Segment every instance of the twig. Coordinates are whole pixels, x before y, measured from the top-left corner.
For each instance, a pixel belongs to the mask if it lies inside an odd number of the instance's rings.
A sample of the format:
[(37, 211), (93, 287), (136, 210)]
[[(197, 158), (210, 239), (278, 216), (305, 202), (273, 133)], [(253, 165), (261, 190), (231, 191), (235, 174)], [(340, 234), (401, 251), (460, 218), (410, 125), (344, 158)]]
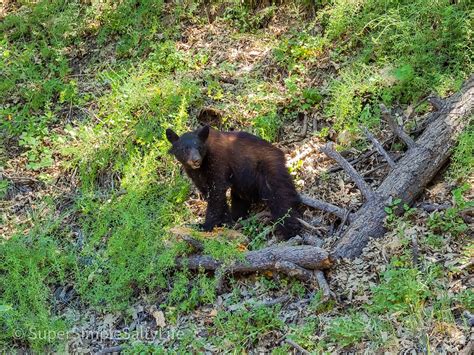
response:
[(291, 262), (287, 261), (279, 261), (275, 263), (274, 268), (277, 271), (285, 274), (290, 277), (293, 277), (301, 281), (309, 282), (313, 279), (312, 272)]
[[(376, 149), (370, 149), (372, 150), (368, 150), (362, 154), (355, 158), (351, 160), (348, 160), (350, 164), (354, 166), (360, 162), (370, 157), (377, 152)], [(343, 169), (338, 165), (336, 163), (336, 165), (332, 167), (327, 170), (327, 173), (333, 173)], [(386, 146), (388, 143), (393, 142), (394, 138), (394, 136), (392, 136), (382, 142), (381, 143), (382, 146)], [(396, 158), (395, 161), (397, 160)]]
[(330, 289), (323, 272), (319, 270), (314, 270), (313, 273), (321, 290), (323, 294), (323, 300), (326, 301), (330, 299), (331, 297), (331, 293)]
[(312, 225), (300, 218), (297, 218), (297, 219), (304, 227), (308, 229), (319, 233), (320, 230), (326, 230), (326, 228), (321, 226), (320, 227), (316, 227)]
[(472, 260), (471, 260), (465, 264), (461, 265), (459, 268), (459, 270), (463, 270), (471, 267), (474, 265), (474, 259)]
[(318, 129), (317, 120), (318, 122), (317, 117), (317, 115), (315, 115), (317, 114), (313, 115), (312, 122), (312, 129), (313, 131), (317, 131)]
[(391, 129), (394, 133), (397, 136), (410, 148), (414, 148), (416, 145), (415, 141), (404, 131), (402, 127), (399, 126), (395, 119), (390, 113), (389, 111), (384, 104), (380, 104), (380, 108), (382, 113), (382, 115), (384, 118), (388, 123)]
[(342, 208), (339, 207), (330, 203), (301, 194), (300, 195), (301, 203), (307, 206), (327, 212), (337, 216), (342, 219), (345, 215), (346, 213), (346, 209)]
[(339, 230), (337, 234), (337, 238), (338, 238), (342, 235), (343, 229), (348, 219), (351, 212), (349, 211), (351, 210), (347, 210), (347, 211), (340, 225)]
[(306, 136), (308, 125), (308, 115), (306, 114), (304, 114), (303, 123), (301, 132), (301, 136), (304, 137)]
[(412, 244), (412, 257), (413, 265), (416, 267), (419, 263), (419, 250), (418, 239), (416, 235), (417, 234), (413, 234), (411, 238)]
[(383, 147), (381, 143), (374, 137), (366, 127), (361, 127), (363, 131), (366, 136), (372, 143), (374, 147), (378, 152), (381, 156), (382, 155), (387, 162), (390, 166), (391, 168), (395, 167), (395, 163), (388, 153)]
[(420, 203), (417, 207), (427, 212), (432, 212), (436, 211), (445, 210), (451, 207), (451, 205), (447, 203), (445, 204), (438, 204), (424, 203)]
[(333, 148), (333, 143), (328, 143), (327, 145), (319, 149), (323, 152), (328, 156), (337, 162), (356, 184), (364, 197), (369, 201), (375, 200), (375, 194), (369, 185), (364, 181), (362, 177), (354, 168), (350, 163), (337, 152)]
[(283, 303), (291, 299), (291, 296), (287, 294), (286, 294), (284, 295), (283, 295), (274, 299), (273, 299), (266, 301), (257, 302), (255, 305), (258, 307), (259, 306), (272, 306), (274, 305)]
[(310, 352), (305, 349), (298, 344), (292, 340), (288, 338), (285, 338), (285, 342), (292, 346), (294, 348), (301, 353), (305, 355), (310, 355)]

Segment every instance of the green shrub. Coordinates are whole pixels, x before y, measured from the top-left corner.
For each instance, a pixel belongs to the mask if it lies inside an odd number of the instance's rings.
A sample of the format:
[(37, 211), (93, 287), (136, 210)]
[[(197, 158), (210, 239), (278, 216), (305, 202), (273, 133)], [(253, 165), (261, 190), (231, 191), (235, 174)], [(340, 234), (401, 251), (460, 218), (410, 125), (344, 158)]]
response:
[(35, 350), (44, 350), (47, 346), (56, 345), (67, 339), (54, 336), (68, 329), (65, 321), (53, 312), (52, 306), (55, 302), (52, 293), (56, 287), (65, 285), (70, 282), (69, 278), (75, 269), (75, 261), (71, 253), (71, 248), (66, 241), (66, 235), (60, 226), (63, 217), (57, 218), (41, 219), (36, 215), (32, 216), (35, 223), (33, 228), (23, 234), (19, 233), (8, 240), (0, 240), (0, 303), (2, 307), (0, 311), (0, 345), (17, 344), (28, 344)]

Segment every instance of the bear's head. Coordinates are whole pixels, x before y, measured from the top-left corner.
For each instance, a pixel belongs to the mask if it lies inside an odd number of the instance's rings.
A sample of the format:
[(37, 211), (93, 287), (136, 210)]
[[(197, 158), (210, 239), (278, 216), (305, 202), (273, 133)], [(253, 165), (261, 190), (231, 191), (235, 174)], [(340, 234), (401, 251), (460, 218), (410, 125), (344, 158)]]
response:
[(173, 155), (186, 167), (193, 169), (199, 169), (207, 152), (207, 147), (205, 143), (209, 135), (210, 126), (205, 126), (195, 131), (186, 133), (179, 137), (172, 129), (166, 129), (166, 136), (172, 146), (168, 153)]

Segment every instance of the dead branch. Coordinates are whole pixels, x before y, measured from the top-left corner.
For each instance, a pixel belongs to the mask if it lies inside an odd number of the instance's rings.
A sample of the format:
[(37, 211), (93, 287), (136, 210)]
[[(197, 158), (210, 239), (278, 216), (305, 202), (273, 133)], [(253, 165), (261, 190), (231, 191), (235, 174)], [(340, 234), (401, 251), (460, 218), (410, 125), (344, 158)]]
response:
[(342, 220), (340, 225), (339, 227), (339, 231), (337, 233), (337, 238), (339, 238), (341, 236), (345, 225), (348, 220), (350, 213), (350, 211), (347, 211), (346, 214)]
[(303, 268), (295, 264), (288, 261), (277, 261), (275, 264), (275, 271), (277, 271), (283, 273), (288, 276), (291, 277), (295, 278), (301, 281), (308, 282), (312, 280), (312, 273), (306, 269)]
[(254, 251), (245, 252), (241, 258), (228, 265), (209, 256), (196, 254), (177, 259), (177, 264), (181, 267), (187, 267), (192, 270), (204, 269), (210, 271), (215, 271), (223, 267), (231, 274), (251, 273), (265, 271), (289, 271), (288, 267), (292, 264), (302, 269), (313, 270), (327, 269), (333, 264), (327, 252), (320, 248), (307, 245), (295, 246), (281, 246), (278, 245)]
[(313, 235), (305, 235), (303, 238), (302, 244), (307, 245), (318, 247), (321, 247), (322, 243), (323, 245), (323, 240), (320, 238)]
[(181, 236), (180, 238), (184, 241), (185, 241), (191, 246), (198, 252), (202, 252), (204, 250), (204, 246), (203, 243), (191, 237), (187, 236)]
[(419, 250), (418, 239), (415, 233), (411, 236), (412, 246), (412, 259), (414, 267), (417, 267), (419, 263)]
[(431, 212), (445, 210), (451, 207), (452, 207), (449, 203), (443, 204), (437, 204), (425, 203), (421, 203), (417, 205), (417, 207), (427, 212)]
[(323, 272), (319, 270), (315, 270), (313, 273), (316, 280), (323, 295), (323, 301), (328, 301), (331, 297), (331, 293), (330, 289)]
[(316, 233), (320, 233), (320, 230), (326, 230), (326, 228), (321, 226), (320, 227), (316, 227), (312, 225), (300, 218), (297, 218), (297, 219), (303, 226), (309, 230), (310, 230)]
[(308, 115), (306, 114), (304, 114), (303, 123), (301, 132), (301, 136), (304, 137), (305, 137), (307, 132), (308, 126)]
[[(463, 86), (460, 92), (447, 99), (441, 111), (433, 112), (427, 120), (431, 122), (417, 140), (416, 144), (412, 144), (381, 184), (376, 191), (376, 199), (365, 203), (351, 218), (351, 223), (337, 244), (333, 252), (334, 257), (353, 258), (361, 254), (362, 250), (371, 238), (379, 238), (385, 234), (384, 223), (386, 215), (384, 209), (393, 198), (400, 198), (402, 202), (411, 205), (447, 161), (460, 134), (469, 124), (473, 109), (474, 97), (474, 75)], [(430, 119), (436, 116), (435, 120)]]
[(390, 166), (392, 169), (395, 165), (395, 163), (388, 153), (383, 147), (381, 143), (374, 137), (366, 127), (361, 127), (363, 131), (366, 136), (371, 142), (380, 155), (382, 155), (387, 162)]
[(394, 133), (397, 136), (406, 144), (408, 148), (414, 148), (415, 146), (415, 141), (404, 131), (402, 127), (400, 127), (396, 121), (396, 120), (391, 114), (384, 104), (380, 104), (380, 108), (382, 113), (383, 118), (387, 121), (391, 129)]
[(352, 165), (337, 152), (333, 148), (333, 143), (327, 143), (326, 146), (319, 149), (323, 152), (328, 156), (337, 162), (356, 184), (367, 201), (370, 201), (375, 199), (374, 193), (370, 186), (365, 182), (360, 174), (354, 169)]
[[(347, 211), (345, 209), (324, 201), (310, 197), (306, 195), (300, 194), (301, 203), (307, 206), (333, 214), (342, 219), (346, 215)], [(350, 217), (349, 215), (349, 219), (350, 221)]]
[(291, 346), (300, 353), (306, 355), (310, 355), (310, 352), (305, 349), (298, 344), (292, 340), (288, 338), (285, 338), (285, 342)]

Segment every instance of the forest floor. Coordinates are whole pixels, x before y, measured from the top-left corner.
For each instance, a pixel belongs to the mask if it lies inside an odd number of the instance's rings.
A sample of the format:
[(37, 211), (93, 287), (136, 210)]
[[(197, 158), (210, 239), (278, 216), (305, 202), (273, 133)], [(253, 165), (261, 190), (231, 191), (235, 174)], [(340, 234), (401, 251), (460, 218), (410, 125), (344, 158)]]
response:
[[(406, 206), (400, 217), (387, 206), (386, 236), (370, 243), (358, 259), (341, 262), (325, 274), (335, 298), (326, 301), (315, 287), (278, 274), (267, 273), (229, 279), (223, 294), (217, 294), (214, 275), (175, 269), (175, 257), (189, 253), (189, 247), (172, 233), (172, 228), (202, 221), (206, 205), (170, 155), (164, 132), (169, 126), (181, 133), (206, 123), (223, 130), (246, 130), (267, 139), (284, 151), (298, 191), (355, 211), (363, 201), (355, 184), (318, 149), (331, 140), (348, 160), (354, 160), (372, 149), (359, 129), (360, 125), (368, 126), (396, 158), (405, 150), (380, 117), (379, 103), (389, 106), (409, 131), (434, 109), (424, 100), (430, 95), (446, 97), (457, 91), (472, 71), (472, 7), (463, 2), (344, 0), (314, 3), (294, 1), (284, 5), (255, 7), (239, 1), (207, 3), (184, 1), (51, 1), (6, 1), (1, 11), (0, 66), (0, 136), (3, 142), (0, 152), (0, 349), (89, 353), (119, 350), (125, 353), (200, 352), (270, 353), (399, 352), (472, 353), (474, 316), (473, 227), (474, 138), (472, 124), (462, 135), (450, 161), (413, 206)], [(256, 250), (275, 242), (271, 221), (255, 217), (243, 222), (238, 235), (222, 232), (202, 239), (206, 253), (229, 263), (246, 250)], [(303, 219), (313, 227), (302, 232), (320, 239), (322, 247), (329, 251), (345, 229), (334, 216), (302, 206)], [(371, 186), (378, 186), (390, 169), (382, 158), (373, 153), (353, 164)], [(447, 206), (441, 211), (428, 212), (416, 207), (423, 202)]]

